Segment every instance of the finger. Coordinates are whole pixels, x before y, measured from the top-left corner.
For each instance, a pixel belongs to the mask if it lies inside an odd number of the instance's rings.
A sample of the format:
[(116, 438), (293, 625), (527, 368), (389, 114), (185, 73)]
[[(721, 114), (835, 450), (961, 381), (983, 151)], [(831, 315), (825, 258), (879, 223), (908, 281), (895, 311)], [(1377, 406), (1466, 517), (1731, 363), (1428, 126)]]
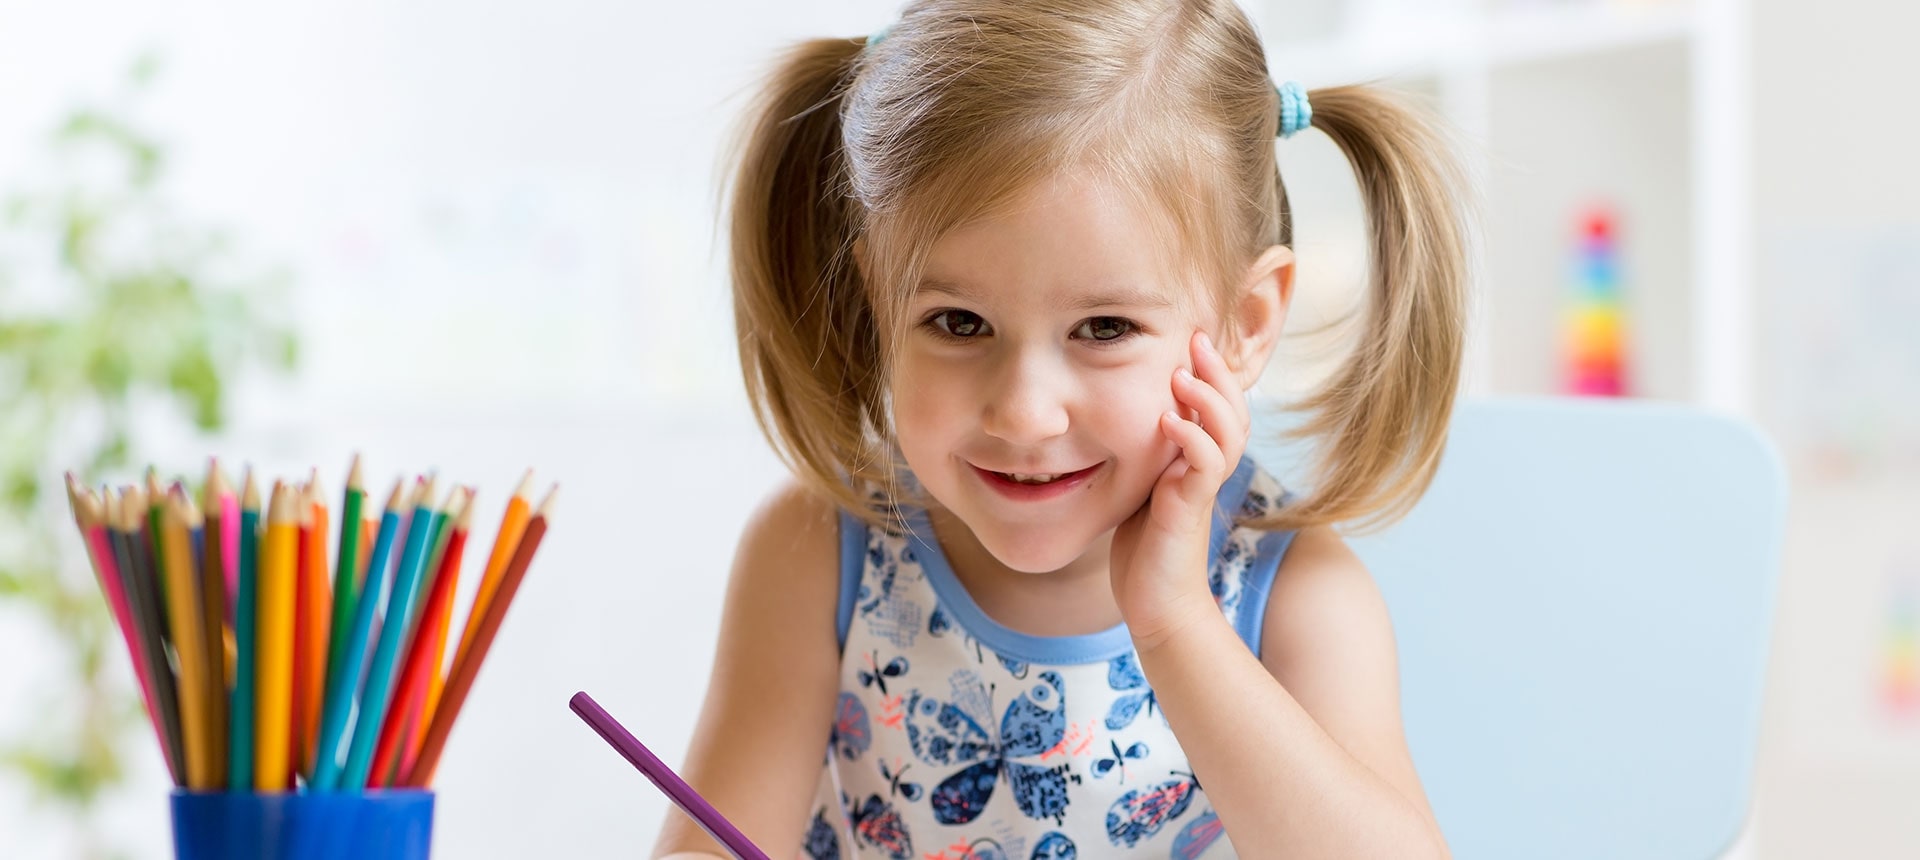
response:
[(1195, 411), (1199, 426), (1212, 437), (1220, 449), (1230, 448), (1245, 432), (1245, 425), (1230, 401), (1222, 392), (1180, 368), (1175, 374), (1174, 391), (1177, 400)]
[(1193, 352), (1194, 375), (1219, 390), (1232, 406), (1242, 425), (1251, 424), (1245, 394), (1232, 370), (1204, 331), (1196, 334)]
[(1188, 464), (1188, 471), (1181, 479), (1183, 492), (1196, 493), (1210, 499), (1217, 490), (1225, 475), (1225, 456), (1220, 446), (1208, 432), (1199, 425), (1180, 417), (1173, 411), (1167, 411), (1161, 417), (1162, 430), (1180, 449)]

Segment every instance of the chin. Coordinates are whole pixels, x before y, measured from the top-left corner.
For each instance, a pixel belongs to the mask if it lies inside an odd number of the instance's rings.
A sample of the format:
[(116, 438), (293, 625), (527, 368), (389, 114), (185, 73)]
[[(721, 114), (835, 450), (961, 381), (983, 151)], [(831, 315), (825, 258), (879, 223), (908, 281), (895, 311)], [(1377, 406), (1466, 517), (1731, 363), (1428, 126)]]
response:
[(1087, 549), (1083, 542), (1062, 540), (1058, 535), (1035, 534), (1029, 537), (1001, 537), (990, 539), (976, 533), (980, 537), (986, 550), (1009, 569), (1026, 574), (1047, 574), (1063, 569), (1080, 556)]

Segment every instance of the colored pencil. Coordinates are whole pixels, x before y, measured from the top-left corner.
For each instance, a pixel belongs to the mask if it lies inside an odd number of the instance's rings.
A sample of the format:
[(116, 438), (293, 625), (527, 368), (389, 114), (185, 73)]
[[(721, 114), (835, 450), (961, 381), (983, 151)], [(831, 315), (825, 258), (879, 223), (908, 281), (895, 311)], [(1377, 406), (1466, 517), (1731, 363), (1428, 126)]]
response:
[(528, 469), (510, 499), (493, 543), (486, 566), (483, 572), (467, 615), (460, 641), (447, 671), (451, 673), (451, 663), (457, 663), (471, 649), (480, 621), (498, 588), (500, 579), (517, 548), (526, 528), (530, 513), (530, 496), (532, 489), (533, 471)]
[(366, 543), (363, 510), (365, 495), (360, 456), (356, 454), (352, 457), (343, 497), (329, 634), (327, 667), (323, 704), (335, 695), (334, 668), (341, 664), (352, 625), (360, 578), (358, 567), (364, 564), (362, 551)]
[(306, 663), (301, 667), (303, 688), (298, 697), (304, 707), (299, 719), (302, 769), (302, 775), (311, 781), (325, 686), (326, 664), (328, 658), (332, 596), (327, 574), (329, 567), (327, 545), (329, 514), (316, 470), (309, 482), (306, 509), (311, 522), (311, 535), (305, 546), (308, 556), (305, 568), (310, 574), (306, 580), (301, 604), (305, 614), (303, 653)]
[(155, 704), (166, 735), (163, 753), (175, 785), (187, 786), (185, 746), (180, 723), (178, 682), (166, 659), (166, 610), (159, 589), (159, 580), (152, 553), (152, 541), (144, 532), (148, 508), (143, 490), (131, 484), (123, 489), (118, 517), (120, 552), (125, 554), (130, 612), (137, 626), (143, 654), (153, 686)]
[(385, 588), (386, 571), (405, 511), (411, 499), (405, 480), (397, 480), (389, 496), (366, 570), (365, 581), (356, 602), (354, 622), (341, 663), (330, 667), (329, 685), (332, 692), (325, 703), (314, 778), (310, 784), (317, 791), (341, 789), (342, 743), (352, 737), (348, 732), (348, 717), (355, 703), (364, 699), (360, 675), (373, 632), (375, 619)]
[(198, 526), (202, 532), (198, 588), (200, 596), (200, 616), (205, 646), (203, 655), (207, 680), (206, 705), (208, 720), (208, 755), (210, 759), (210, 782), (207, 788), (222, 789), (227, 785), (229, 744), (228, 703), (228, 665), (225, 655), (225, 618), (228, 605), (224, 565), (221, 559), (223, 542), (218, 514), (219, 495), (227, 490), (216, 460), (211, 460), (206, 484), (204, 488), (207, 518), (195, 511), (190, 524)]
[(399, 784), (408, 787), (423, 787), (430, 784), (454, 721), (464, 703), (486, 654), (491, 645), (546, 531), (557, 492), (557, 486), (550, 490), (529, 522), (511, 560), (502, 575), (498, 589), (481, 618), (471, 649), (458, 657), (447, 681), (442, 701), (434, 714), (420, 752), (413, 766)]
[(469, 536), (474, 497), (478, 488), (468, 488), (457, 535), (461, 540), (461, 554), (442, 570), (441, 576), (451, 579), (445, 586), (446, 598), (434, 613), (434, 636), (430, 651), (431, 658), (426, 668), (426, 693), (408, 743), (402, 763), (403, 773), (411, 769), (412, 763), (424, 739), (432, 714), (436, 710), (444, 689), (447, 649), (452, 623), (453, 610), (458, 590), (464, 546)]
[[(235, 614), (238, 597), (238, 582), (240, 527), (239, 501), (233, 489), (225, 480), (223, 475), (221, 480), (222, 488), (218, 501), (221, 527), (223, 568), (227, 586), (228, 605), (226, 609), (226, 619), (230, 628), (236, 626), (237, 618)], [(211, 507), (208, 512), (210, 518), (213, 513)]]
[(432, 650), (435, 620), (443, 615), (443, 607), (452, 600), (447, 586), (456, 580), (448, 567), (457, 569), (464, 545), (471, 507), (462, 490), (457, 487), (448, 502), (447, 516), (457, 518), (453, 526), (442, 530), (448, 537), (448, 548), (441, 560), (442, 568), (434, 577), (405, 653), (402, 670), (395, 687), (395, 705), (389, 709), (378, 739), (368, 788), (384, 787), (394, 766), (402, 761), (414, 735), (409, 721), (418, 715), (425, 702), (427, 672), (437, 656)]
[(277, 792), (290, 790), (292, 668), (298, 528), (298, 516), (293, 489), (277, 481), (269, 497), (268, 522), (257, 574), (258, 600), (256, 626), (255, 791)]
[(299, 484), (274, 480), (265, 505), (256, 475), (247, 469), (238, 493), (212, 457), (201, 492), (191, 494), (181, 480), (161, 485), (158, 469), (148, 468), (143, 486), (89, 489), (67, 474), (68, 501), (91, 568), (122, 639), (173, 785), (189, 791), (351, 791), (430, 784), (455, 721), (547, 529), (557, 486), (529, 514), (530, 471), (510, 499), (458, 644), (453, 639), (454, 610), (477, 504), (474, 487), (454, 485), (436, 508), (437, 476), (396, 480), (382, 515), (370, 518), (358, 455), (350, 463), (334, 556), (333, 520), (316, 472)]
[(247, 469), (239, 511), (236, 548), (237, 592), (234, 606), (236, 658), (229, 754), (229, 787), (237, 791), (251, 790), (254, 786), (255, 730), (257, 670), (257, 644), (259, 534), (261, 500), (252, 469)]
[(166, 597), (172, 640), (180, 675), (179, 702), (185, 751), (188, 789), (204, 790), (214, 787), (210, 746), (214, 740), (208, 702), (212, 694), (204, 626), (200, 620), (190, 530), (190, 498), (177, 482), (167, 496), (160, 539), (162, 576), (168, 584)]
[(344, 775), (344, 786), (363, 786), (369, 777), (379, 731), (391, 702), (393, 691), (391, 687), (408, 621), (412, 615), (436, 514), (430, 507), (436, 485), (435, 478), (429, 480), (416, 502), (401, 563), (396, 572), (385, 623), (382, 627), (360, 701), (360, 715), (354, 728)]
[(66, 475), (68, 494), (76, 524), (81, 530), (89, 559), (120, 632), (156, 738), (165, 749), (166, 735), (153, 693), (149, 666), (143, 654), (126, 589), (127, 562), (122, 556), (116, 535), (118, 526), (114, 519), (118, 501), (110, 488), (97, 495), (82, 486), (70, 471)]

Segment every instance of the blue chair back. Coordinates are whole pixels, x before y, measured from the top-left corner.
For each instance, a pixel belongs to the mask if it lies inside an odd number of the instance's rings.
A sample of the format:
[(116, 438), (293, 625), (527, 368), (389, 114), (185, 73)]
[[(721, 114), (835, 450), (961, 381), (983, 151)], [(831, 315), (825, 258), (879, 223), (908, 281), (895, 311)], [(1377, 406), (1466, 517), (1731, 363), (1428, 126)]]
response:
[[(1786, 496), (1785, 474), (1770, 444), (1746, 424), (1677, 406), (1635, 401), (1538, 399), (1461, 402), (1443, 463), (1428, 493), (1404, 520), (1383, 532), (1349, 541), (1378, 580), (1392, 613), (1402, 671), (1403, 709), (1411, 750), (1450, 846), (1462, 858), (1712, 858), (1732, 845), (1747, 818)], [(1255, 456), (1285, 480), (1295, 451), (1256, 445)]]

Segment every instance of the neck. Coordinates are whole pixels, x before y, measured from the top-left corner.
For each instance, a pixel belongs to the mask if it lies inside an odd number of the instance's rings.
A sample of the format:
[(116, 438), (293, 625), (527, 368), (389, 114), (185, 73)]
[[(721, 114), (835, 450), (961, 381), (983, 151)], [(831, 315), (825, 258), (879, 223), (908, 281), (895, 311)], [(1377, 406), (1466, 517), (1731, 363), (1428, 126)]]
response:
[(983, 612), (995, 621), (1015, 631), (1035, 636), (1074, 636), (1100, 632), (1120, 623), (1121, 617), (1112, 593), (1109, 561), (1112, 531), (1099, 536), (1081, 555), (1059, 570), (1031, 574), (1006, 567), (987, 550), (964, 523), (950, 512), (936, 506), (928, 510), (929, 522), (954, 574)]

